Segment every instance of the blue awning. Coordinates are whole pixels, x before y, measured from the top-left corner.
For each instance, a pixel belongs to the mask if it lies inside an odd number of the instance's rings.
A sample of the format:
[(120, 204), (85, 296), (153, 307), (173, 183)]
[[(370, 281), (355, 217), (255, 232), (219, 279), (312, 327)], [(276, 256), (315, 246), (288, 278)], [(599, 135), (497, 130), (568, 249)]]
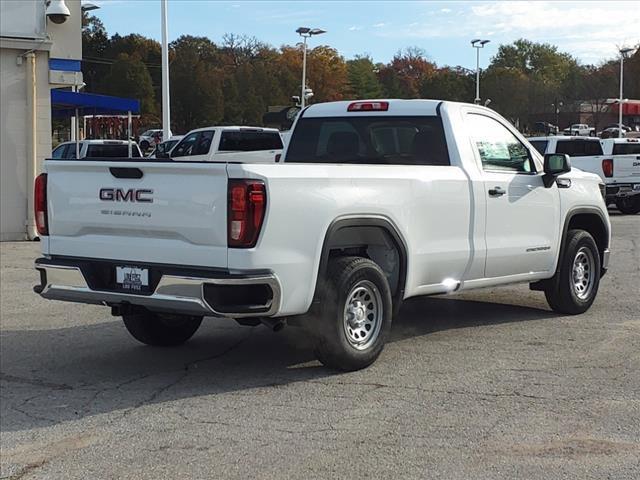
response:
[(130, 112), (137, 115), (140, 111), (140, 101), (133, 99), (94, 94), (74, 92), (68, 90), (56, 89), (51, 89), (51, 99), (52, 115), (56, 117), (70, 117), (74, 115), (77, 108), (79, 111), (79, 115), (103, 115), (126, 114)]

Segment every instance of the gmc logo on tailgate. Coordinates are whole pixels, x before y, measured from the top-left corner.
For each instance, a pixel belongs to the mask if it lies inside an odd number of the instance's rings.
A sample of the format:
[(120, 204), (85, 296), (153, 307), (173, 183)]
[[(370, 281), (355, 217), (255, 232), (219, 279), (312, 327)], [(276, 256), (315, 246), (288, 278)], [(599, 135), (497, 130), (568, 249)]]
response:
[(100, 200), (105, 201), (126, 202), (153, 203), (153, 199), (149, 196), (153, 194), (153, 190), (149, 189), (126, 189), (128, 190), (117, 188), (102, 188), (99, 192), (99, 196)]

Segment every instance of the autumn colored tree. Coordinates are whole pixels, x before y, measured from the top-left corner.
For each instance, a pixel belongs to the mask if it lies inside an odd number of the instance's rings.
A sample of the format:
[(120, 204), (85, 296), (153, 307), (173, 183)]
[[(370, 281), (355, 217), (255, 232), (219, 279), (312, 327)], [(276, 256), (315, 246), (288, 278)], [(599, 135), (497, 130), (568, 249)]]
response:
[(400, 98), (420, 98), (421, 87), (425, 80), (434, 74), (436, 70), (436, 65), (428, 60), (424, 51), (417, 47), (411, 47), (396, 53), (389, 65), (384, 68), (380, 71), (380, 77), (383, 88), (391, 97), (396, 96)]

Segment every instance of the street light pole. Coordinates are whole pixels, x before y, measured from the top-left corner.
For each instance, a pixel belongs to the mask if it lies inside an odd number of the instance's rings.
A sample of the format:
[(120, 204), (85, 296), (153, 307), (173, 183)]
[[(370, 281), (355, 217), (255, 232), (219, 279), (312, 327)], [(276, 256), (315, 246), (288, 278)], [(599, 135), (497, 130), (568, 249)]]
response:
[(480, 75), (479, 56), (479, 52), (480, 48), (484, 48), (484, 45), (490, 42), (490, 40), (473, 39), (471, 42), (472, 47), (476, 49), (477, 55), (476, 80), (476, 94), (474, 102), (477, 104), (481, 104), (480, 91)]
[(302, 75), (301, 92), (300, 101), (301, 109), (305, 108), (306, 72), (307, 45), (307, 40), (308, 36), (303, 34), (303, 62)]
[(303, 58), (302, 79), (301, 88), (300, 105), (301, 109), (305, 108), (305, 104), (307, 95), (306, 80), (306, 69), (307, 47), (307, 39), (312, 36), (321, 34), (326, 33), (326, 31), (318, 28), (300, 27), (296, 31), (303, 39)]
[(618, 106), (619, 112), (619, 125), (618, 138), (622, 138), (622, 124), (623, 102), (623, 71), (624, 59), (627, 54), (631, 53), (635, 49), (631, 48), (622, 48), (619, 50), (620, 56), (620, 77), (619, 100)]
[(168, 0), (161, 0), (162, 12), (162, 96), (162, 114), (163, 142), (169, 139), (171, 135), (170, 118), (170, 102), (169, 79), (168, 41)]

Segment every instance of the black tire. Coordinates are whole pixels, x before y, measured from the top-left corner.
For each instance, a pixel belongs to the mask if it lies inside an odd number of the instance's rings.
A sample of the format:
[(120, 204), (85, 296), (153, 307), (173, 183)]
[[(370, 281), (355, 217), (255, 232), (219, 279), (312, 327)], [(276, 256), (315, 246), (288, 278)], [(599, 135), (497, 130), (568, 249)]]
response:
[(147, 310), (141, 310), (138, 312), (123, 315), (123, 320), (126, 328), (133, 337), (142, 343), (153, 346), (174, 346), (182, 344), (192, 337), (198, 329), (202, 321), (202, 317), (181, 315), (162, 314), (151, 312)]
[[(548, 303), (553, 310), (559, 313), (575, 315), (583, 313), (590, 308), (597, 295), (601, 273), (600, 255), (594, 239), (589, 233), (583, 230), (568, 230), (564, 249), (562, 253), (559, 268), (555, 276), (551, 280), (545, 290), (545, 295)], [(583, 263), (584, 267), (577, 266), (578, 271), (574, 272), (574, 263), (578, 261), (578, 252), (583, 254), (587, 260)], [(581, 292), (576, 284), (588, 283)]]
[(640, 212), (640, 195), (634, 195), (625, 197), (617, 198), (615, 202), (616, 206), (621, 213), (629, 215), (633, 215)]
[(140, 143), (140, 149), (144, 152), (145, 152), (149, 149), (150, 145), (150, 144), (148, 141), (144, 140), (141, 142)]
[[(330, 259), (326, 277), (320, 280), (317, 302), (311, 313), (311, 326), (315, 340), (315, 352), (318, 359), (325, 366), (336, 370), (353, 371), (365, 368), (373, 363), (381, 353), (388, 337), (392, 321), (393, 309), (391, 291), (385, 275), (376, 263), (366, 258), (350, 256)], [(345, 313), (351, 307), (350, 317)], [(346, 318), (351, 318), (352, 323)]]

